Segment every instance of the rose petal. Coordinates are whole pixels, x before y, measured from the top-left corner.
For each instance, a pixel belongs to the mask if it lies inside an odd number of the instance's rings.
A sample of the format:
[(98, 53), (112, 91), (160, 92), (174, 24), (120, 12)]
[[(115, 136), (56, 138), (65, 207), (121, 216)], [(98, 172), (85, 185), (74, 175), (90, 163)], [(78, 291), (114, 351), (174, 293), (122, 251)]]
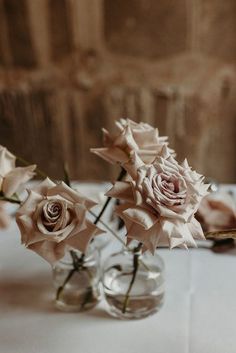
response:
[(87, 247), (92, 237), (93, 237), (99, 234), (104, 233), (92, 223), (88, 221), (87, 221), (86, 225), (86, 229), (85, 229), (72, 237), (68, 238), (66, 241), (67, 244), (72, 247), (79, 250), (84, 253), (85, 252), (86, 252)]
[(112, 164), (120, 163), (124, 163), (128, 161), (129, 157), (129, 155), (123, 151), (123, 150), (118, 147), (105, 147), (103, 148), (93, 148), (89, 150), (93, 153), (94, 153), (106, 161)]
[(34, 191), (39, 194), (46, 196), (47, 194), (48, 189), (52, 188), (53, 187), (57, 185), (48, 177), (41, 182), (41, 183), (36, 186), (32, 188), (32, 191)]
[(191, 233), (189, 226), (189, 224), (187, 223), (176, 221), (174, 225), (173, 231), (175, 236), (178, 234), (183, 240), (183, 244), (184, 242), (187, 246), (196, 247), (196, 244)]
[[(134, 139), (139, 147), (141, 149), (145, 147), (145, 149), (148, 145), (152, 145), (155, 151), (155, 147), (158, 143), (158, 130), (156, 129), (143, 130), (133, 129), (133, 133)], [(159, 145), (158, 147), (160, 147)]]
[(33, 213), (31, 212), (34, 212), (39, 202), (41, 202), (43, 198), (43, 196), (39, 195), (39, 194), (32, 190), (27, 190), (28, 194), (28, 197), (18, 210), (16, 215), (18, 216), (19, 215), (27, 214), (29, 215)]
[(24, 167), (19, 167), (15, 168), (7, 174), (3, 180), (2, 187), (3, 192), (5, 196), (10, 197), (18, 190), (21, 185), (27, 182), (36, 174), (32, 171), (34, 171), (36, 167), (36, 165), (30, 165), (32, 166)]
[(119, 198), (120, 199), (130, 202), (134, 201), (134, 197), (132, 185), (130, 182), (125, 182), (119, 181), (114, 184), (114, 185), (105, 195), (109, 197)]
[(43, 235), (38, 231), (37, 230), (33, 221), (31, 217), (30, 217), (26, 214), (22, 214), (16, 218), (16, 221), (21, 233), (21, 240), (22, 244), (25, 244), (26, 246), (33, 243), (41, 241), (45, 239), (44, 235)]
[(137, 207), (131, 207), (133, 208), (129, 208), (123, 211), (123, 214), (131, 220), (132, 222), (137, 223), (145, 229), (149, 229), (149, 228), (153, 227), (154, 224), (158, 222), (159, 218), (158, 216), (150, 212), (146, 209)]
[(199, 222), (193, 217), (191, 222), (189, 223), (187, 223), (187, 225), (190, 231), (192, 236), (194, 239), (205, 240), (205, 237), (201, 226)]
[(63, 182), (61, 182), (61, 183), (51, 188), (47, 191), (47, 195), (50, 196), (60, 195), (60, 196), (66, 200), (71, 201), (69, 202), (84, 204), (87, 209), (88, 207), (88, 209), (96, 205), (97, 203), (91, 200), (85, 196), (77, 190), (76, 191), (71, 188)]
[(155, 254), (154, 253), (159, 242), (159, 241), (161, 234), (161, 227), (159, 222), (154, 224), (154, 226), (147, 230), (143, 230), (145, 229), (139, 225), (135, 223), (129, 222), (131, 221), (126, 220), (127, 232), (127, 236), (129, 239), (133, 239), (144, 244), (144, 247), (148, 250), (153, 254)]
[(129, 161), (122, 164), (123, 167), (133, 179), (136, 179), (137, 175), (137, 172), (138, 168), (142, 167), (144, 164), (143, 162), (136, 152), (131, 152)]
[(0, 173), (1, 177), (5, 177), (5, 175), (9, 173), (11, 170), (15, 168), (15, 164), (16, 158), (13, 154), (8, 151), (7, 148), (1, 145), (0, 146)]
[(163, 218), (164, 217), (169, 218), (175, 220), (173, 219), (178, 219), (183, 221), (187, 221), (188, 218), (189, 217), (184, 214), (179, 214), (175, 212), (169, 208), (161, 205), (156, 205), (157, 210)]
[(32, 250), (42, 257), (52, 265), (56, 262), (63, 258), (65, 254), (65, 250), (66, 244), (62, 242), (58, 244), (54, 242), (48, 241), (41, 241), (43, 242), (38, 242), (28, 246), (29, 247), (27, 248)]
[(110, 134), (106, 129), (102, 128), (103, 136), (103, 142), (104, 146), (111, 146), (114, 138), (110, 135)]

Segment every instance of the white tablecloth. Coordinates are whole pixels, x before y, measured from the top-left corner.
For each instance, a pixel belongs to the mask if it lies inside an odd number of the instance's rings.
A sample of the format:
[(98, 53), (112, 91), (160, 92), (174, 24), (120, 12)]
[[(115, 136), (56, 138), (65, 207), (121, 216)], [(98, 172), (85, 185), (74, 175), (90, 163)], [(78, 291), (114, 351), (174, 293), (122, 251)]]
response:
[(63, 313), (54, 309), (52, 301), (53, 293), (50, 267), (45, 261), (19, 244), (19, 232), (13, 222), (9, 229), (0, 232), (0, 353), (119, 353), (231, 353), (236, 353), (236, 254), (233, 252), (225, 254), (215, 254), (207, 249), (194, 249), (189, 251), (175, 250), (159, 250), (166, 264), (166, 295), (164, 305), (160, 311), (151, 317), (136, 321), (120, 321), (109, 316), (105, 311), (103, 302), (97, 307), (91, 311), (80, 314), (76, 313)]

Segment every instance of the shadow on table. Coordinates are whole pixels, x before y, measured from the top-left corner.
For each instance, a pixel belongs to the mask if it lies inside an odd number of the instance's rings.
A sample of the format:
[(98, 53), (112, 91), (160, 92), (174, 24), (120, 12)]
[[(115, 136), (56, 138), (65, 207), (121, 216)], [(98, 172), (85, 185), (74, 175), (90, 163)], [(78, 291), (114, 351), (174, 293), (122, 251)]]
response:
[(26, 312), (51, 313), (59, 315), (68, 315), (72, 314), (81, 315), (88, 318), (107, 319), (113, 319), (104, 309), (99, 306), (96, 307), (90, 311), (85, 311), (81, 314), (77, 313), (64, 313), (55, 308), (53, 301), (55, 293), (50, 278), (47, 274), (40, 274), (33, 276), (35, 277), (13, 278), (5, 278), (0, 281), (0, 312), (4, 313)]
[(39, 274), (40, 275), (35, 276), (32, 278), (29, 277), (25, 278), (5, 278), (1, 280), (0, 285), (1, 296), (0, 305), (0, 311), (3, 312), (17, 311), (21, 310), (25, 312), (26, 311), (39, 312), (57, 312), (53, 305), (53, 289), (49, 280), (48, 276)]

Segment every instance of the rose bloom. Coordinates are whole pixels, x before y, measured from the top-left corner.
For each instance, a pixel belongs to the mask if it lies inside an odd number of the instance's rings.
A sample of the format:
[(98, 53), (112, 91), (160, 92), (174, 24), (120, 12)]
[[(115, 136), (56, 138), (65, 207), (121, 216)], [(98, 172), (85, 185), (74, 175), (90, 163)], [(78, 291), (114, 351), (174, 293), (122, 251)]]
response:
[(10, 197), (17, 192), (20, 186), (30, 180), (34, 175), (33, 171), (34, 171), (37, 165), (32, 165), (25, 167), (15, 167), (16, 158), (13, 154), (9, 152), (6, 148), (0, 145), (0, 190), (6, 197)]
[(234, 198), (226, 192), (218, 191), (219, 192), (214, 192), (204, 197), (200, 204), (197, 214), (197, 217), (206, 231), (219, 231), (227, 229), (232, 229), (236, 228), (236, 207)]
[(78, 192), (73, 190), (63, 182), (56, 184), (47, 178), (43, 182), (33, 189), (28, 191), (28, 196), (26, 200), (19, 209), (16, 216), (16, 220), (22, 236), (22, 242), (28, 248), (36, 252), (46, 260), (52, 264), (63, 257), (67, 249), (78, 249), (84, 253), (92, 237), (102, 232), (92, 223), (86, 219), (86, 211), (96, 204)]
[(186, 160), (181, 165), (171, 156), (165, 147), (161, 153), (165, 158), (159, 156), (152, 165), (145, 165), (135, 153), (130, 162), (124, 165), (132, 180), (121, 182), (116, 182), (107, 195), (122, 200), (123, 204), (117, 207), (117, 214), (124, 220), (127, 230), (127, 237), (129, 241), (134, 239), (144, 244), (144, 250), (148, 248), (153, 254), (157, 246), (181, 247), (196, 246), (194, 239), (205, 239), (203, 232), (199, 223), (194, 216), (201, 200), (207, 193), (208, 185), (203, 184), (203, 177), (190, 168)]
[[(90, 150), (110, 163), (123, 163), (128, 161), (130, 157), (130, 153), (134, 151), (137, 153), (144, 163), (151, 163), (161, 151), (164, 145), (168, 145), (167, 137), (160, 137), (157, 129), (146, 123), (141, 122), (137, 123), (129, 119), (123, 119), (115, 122), (117, 132), (114, 134), (109, 133), (106, 129), (103, 129), (103, 138), (104, 148), (94, 148)], [(172, 154), (174, 150), (170, 150)]]

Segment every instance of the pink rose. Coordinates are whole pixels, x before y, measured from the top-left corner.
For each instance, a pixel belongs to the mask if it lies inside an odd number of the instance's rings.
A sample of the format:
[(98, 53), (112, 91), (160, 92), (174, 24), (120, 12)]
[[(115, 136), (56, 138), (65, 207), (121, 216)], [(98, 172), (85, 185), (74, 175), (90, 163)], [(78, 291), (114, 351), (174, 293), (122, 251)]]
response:
[[(144, 163), (151, 163), (161, 151), (164, 145), (168, 146), (167, 137), (160, 137), (159, 134), (158, 129), (151, 126), (151, 125), (142, 122), (138, 123), (128, 119), (121, 119), (120, 121), (116, 121), (116, 126), (117, 132), (114, 134), (109, 133), (107, 130), (103, 129), (103, 136), (104, 148), (94, 148), (90, 150), (107, 161), (111, 163), (124, 163), (128, 161), (131, 153), (135, 151), (137, 153)], [(172, 149), (170, 153), (173, 153)]]
[(72, 189), (62, 182), (58, 185), (47, 178), (42, 183), (32, 190), (28, 191), (28, 197), (24, 203), (19, 209), (16, 216), (16, 220), (22, 236), (22, 242), (28, 248), (34, 251), (52, 264), (64, 256), (66, 249), (78, 249), (83, 252), (85, 252), (89, 242), (93, 236), (101, 233), (100, 229), (86, 219), (86, 211), (96, 204), (78, 192)]
[(159, 157), (154, 161), (152, 165), (145, 165), (135, 153), (130, 162), (124, 165), (132, 179), (126, 182), (117, 182), (107, 195), (123, 200), (123, 204), (117, 208), (117, 212), (124, 221), (127, 228), (127, 235), (128, 239), (135, 239), (143, 243), (146, 248), (153, 252), (158, 245), (174, 247), (180, 247), (195, 246), (195, 239), (204, 239), (203, 231), (194, 216), (201, 200), (207, 193), (208, 185), (203, 184), (203, 177), (190, 169), (186, 160), (181, 165), (164, 149), (162, 154), (165, 158)]
[(219, 231), (223, 230), (236, 228), (236, 208), (234, 198), (227, 193), (219, 191), (219, 192), (212, 193), (206, 196), (201, 202), (198, 210), (197, 215), (204, 227), (208, 231)]

